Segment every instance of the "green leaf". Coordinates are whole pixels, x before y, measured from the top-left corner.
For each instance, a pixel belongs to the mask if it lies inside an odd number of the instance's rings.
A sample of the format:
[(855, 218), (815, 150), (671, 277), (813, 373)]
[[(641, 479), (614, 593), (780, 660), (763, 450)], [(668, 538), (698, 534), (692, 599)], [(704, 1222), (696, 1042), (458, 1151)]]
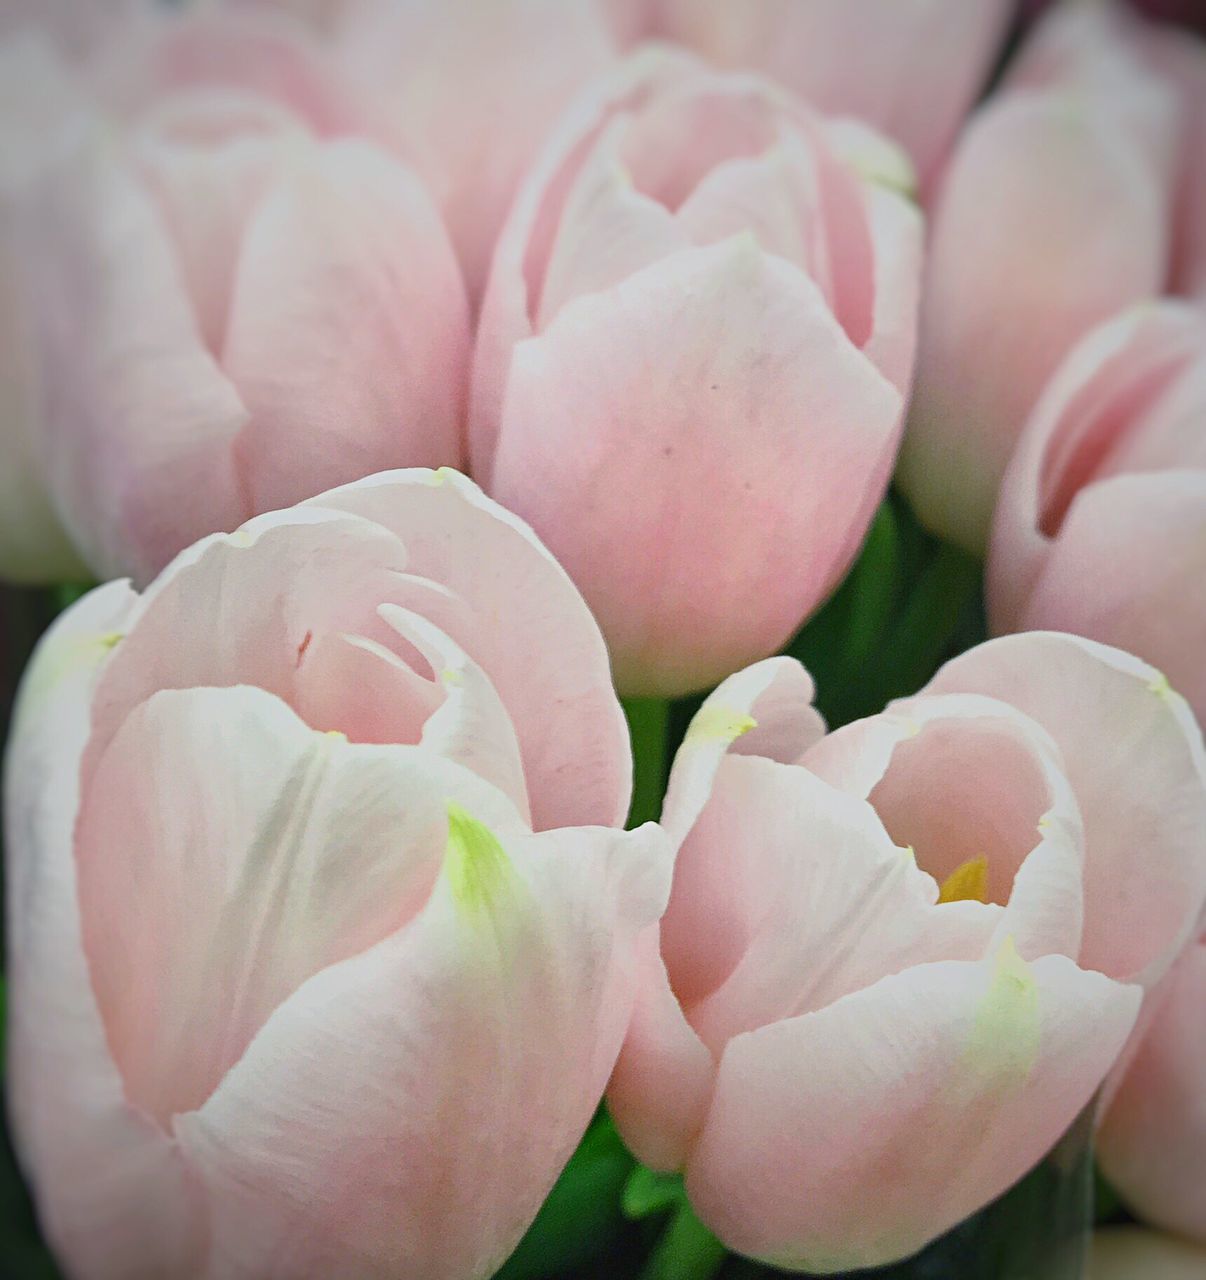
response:
[(632, 1172), (623, 1190), (622, 1206), (624, 1215), (631, 1219), (640, 1219), (669, 1210), (686, 1202), (681, 1175), (657, 1173), (639, 1164)]
[(635, 1164), (607, 1115), (601, 1115), (589, 1130), (515, 1252), (498, 1273), (495, 1280), (547, 1280), (606, 1254), (625, 1225), (620, 1209), (621, 1194)]

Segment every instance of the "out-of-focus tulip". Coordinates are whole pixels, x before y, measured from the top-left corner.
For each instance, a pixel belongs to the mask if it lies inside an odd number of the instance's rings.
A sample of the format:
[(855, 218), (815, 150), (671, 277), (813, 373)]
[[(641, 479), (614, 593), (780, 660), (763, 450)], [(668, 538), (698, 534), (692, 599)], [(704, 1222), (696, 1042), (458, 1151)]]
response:
[(1176, 217), (1174, 227), (1174, 257), (1171, 284), (1174, 292), (1206, 298), (1206, 39), (1167, 29), (1152, 29), (1147, 49), (1153, 64), (1160, 69), (1177, 91), (1181, 99), (1183, 123)]
[(1037, 404), (1002, 486), (989, 563), (990, 619), (995, 632), (1050, 628), (1071, 631), (1126, 648), (1165, 670), (1203, 718), (1206, 713), (1206, 506), (1206, 313), (1188, 304), (1168, 301), (1134, 308), (1091, 333), (1068, 356)]
[(342, 24), (342, 50), (356, 77), (370, 91), (393, 142), (425, 179), (446, 221), (462, 263), (470, 294), (476, 301), (484, 287), (494, 244), (521, 179), (562, 109), (589, 78), (605, 70), (616, 56), (616, 44), (597, 0), (361, 0), (349, 5)]
[(194, 538), (387, 466), (460, 461), (469, 347), (468, 308), (456, 259), (440, 219), (418, 178), (382, 149), (350, 135), (358, 115), (304, 32), (263, 16), (162, 17), (136, 26), (90, 64), (84, 81), (98, 105), (74, 112), (13, 200), (6, 238), (31, 367), (24, 415), (4, 416), (29, 466), (5, 483), (43, 490), (78, 553), (98, 577), (127, 572), (143, 582)]
[(908, 1255), (997, 1196), (1041, 1158), (1089, 1102), (1131, 1035), (1143, 988), (1157, 984), (1191, 934), (1206, 895), (1206, 752), (1189, 709), (1143, 662), (1072, 636), (1037, 634), (989, 642), (947, 666), (925, 692), (828, 736), (808, 702), (811, 684), (794, 662), (774, 658), (730, 678), (703, 704), (674, 763), (662, 822), (679, 849), (669, 909), (645, 945), (642, 991), (609, 1094), (612, 1113), (637, 1156), (657, 1168), (685, 1167), (686, 1191), (698, 1215), (728, 1246), (778, 1265), (825, 1273), (875, 1265)]
[(1000, 479), (1029, 412), (1061, 358), (1088, 330), (1132, 302), (1161, 293), (1168, 278), (1179, 117), (1177, 96), (1146, 63), (1141, 37), (1109, 6), (1071, 5), (1056, 12), (1039, 30), (1008, 86), (973, 117), (957, 146), (936, 200), (923, 299), (918, 375), (899, 472), (900, 482), (926, 526), (978, 554), (984, 551)]
[(1136, 1227), (1102, 1229), (1094, 1234), (1087, 1280), (1201, 1280), (1206, 1274), (1206, 1250), (1189, 1242)]
[(712, 72), (692, 58), (658, 49), (640, 52), (568, 116), (522, 189), (497, 251), (479, 330), (470, 415), (470, 463), (486, 489), (530, 521), (582, 588), (609, 641), (622, 692), (676, 693), (705, 686), (754, 658), (774, 652), (838, 582), (857, 550), (892, 469), (913, 355), (920, 230), (918, 212), (893, 184), (908, 182), (907, 161), (893, 146), (854, 123), (824, 121), (766, 81)]
[(85, 55), (112, 38), (114, 29), (123, 26), (128, 20), (150, 12), (156, 0), (65, 0), (0, 0), (0, 39), (10, 38), (20, 33), (35, 32), (50, 38), (63, 53), (73, 56)]
[(10, 1116), (47, 1236), (70, 1274), (82, 1278), (488, 1277), (520, 1238), (591, 1117), (620, 1047), (633, 1001), (636, 943), (660, 914), (669, 887), (670, 854), (657, 827), (626, 834), (611, 826), (626, 812), (630, 758), (601, 636), (575, 588), (526, 527), (457, 474), (408, 471), (376, 476), (189, 548), (139, 598), (122, 582), (98, 589), (61, 618), (42, 645), (24, 683), (7, 765)]
[(1145, 1221), (1206, 1244), (1206, 947), (1206, 937), (1190, 947), (1156, 994), (1161, 1003), (1108, 1113), (1099, 1139), (1099, 1156), (1108, 1177), (1134, 1212)]
[(923, 181), (929, 179), (947, 152), (961, 121), (985, 82), (1011, 16), (1013, 0), (741, 0), (661, 0), (661, 30), (725, 67), (754, 69), (771, 74), (820, 109), (835, 114), (857, 116), (893, 137), (909, 152)]

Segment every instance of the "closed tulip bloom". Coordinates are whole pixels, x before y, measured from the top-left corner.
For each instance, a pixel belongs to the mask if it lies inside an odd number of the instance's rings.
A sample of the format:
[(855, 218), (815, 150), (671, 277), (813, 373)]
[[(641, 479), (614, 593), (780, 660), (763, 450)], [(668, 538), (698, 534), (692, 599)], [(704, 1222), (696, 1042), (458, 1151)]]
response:
[(1088, 330), (1137, 300), (1162, 293), (1170, 271), (1173, 200), (1180, 119), (1176, 94), (1147, 63), (1138, 37), (1107, 6), (1073, 5), (1057, 11), (1039, 31), (1011, 81), (973, 117), (957, 146), (935, 202), (924, 290), (917, 378), (898, 479), (925, 525), (977, 555), (984, 553), (999, 484), (1025, 420), (1059, 361)]
[(1206, 639), (1206, 431), (1206, 313), (1186, 303), (1167, 301), (1130, 310), (1088, 335), (1061, 366), (1036, 407), (1003, 484), (989, 564), (990, 620), (997, 632), (1057, 627), (1124, 647), (1164, 669), (1202, 717), (1206, 714), (1206, 676), (1201, 659)]
[(1123, 653), (1068, 636), (1038, 634), (988, 643), (946, 667), (927, 691), (828, 736), (808, 701), (811, 683), (789, 659), (771, 659), (730, 678), (704, 703), (674, 763), (662, 822), (679, 847), (669, 908), (644, 950), (642, 994), (608, 1095), (612, 1113), (637, 1156), (658, 1169), (682, 1168), (693, 1209), (728, 1247), (774, 1265), (824, 1274), (884, 1264), (909, 1255), (1001, 1194), (1049, 1150), (1092, 1098), (1129, 1040), (1144, 990), (1158, 984), (1192, 931), (1206, 895), (1206, 754), (1193, 716), (1148, 667)]
[(983, 87), (1003, 41), (1012, 8), (1010, 0), (741, 0), (660, 0), (662, 30), (725, 67), (755, 69), (770, 74), (825, 112), (859, 117), (891, 136), (909, 152), (923, 181), (931, 177), (946, 154), (964, 116)]
[(1101, 1229), (1093, 1235), (1088, 1280), (1200, 1280), (1206, 1273), (1206, 1249), (1189, 1242), (1136, 1227)]
[(761, 79), (710, 72), (689, 56), (651, 49), (638, 54), (568, 116), (524, 185), (499, 244), (479, 330), (470, 416), (471, 464), (484, 487), (531, 522), (581, 587), (607, 635), (622, 692), (672, 694), (703, 687), (749, 661), (775, 651), (840, 580), (859, 545), (891, 471), (912, 362), (919, 255), (919, 215), (896, 187), (908, 181), (907, 163), (891, 145), (852, 122), (827, 122)]
[(464, 288), (448, 236), (418, 178), (384, 150), (352, 134), (357, 114), (301, 31), (262, 17), (164, 17), (137, 28), (90, 68), (85, 85), (97, 105), (75, 113), (14, 201), (12, 255), (34, 377), (24, 419), (5, 423), (29, 463), (21, 482), (44, 492), (79, 555), (98, 578), (126, 573), (143, 583), (194, 538), (389, 466), (460, 461), (470, 332)]
[(489, 1277), (522, 1235), (596, 1108), (630, 1018), (637, 941), (665, 905), (670, 857), (657, 827), (621, 832), (631, 770), (623, 716), (610, 685), (604, 644), (577, 591), (528, 529), (456, 474), (407, 471), (379, 475), (191, 547), (140, 597), (119, 581), (92, 593), (57, 622), (24, 681), (7, 764), (9, 998), (8, 1083), (15, 1136), (47, 1236), (72, 1277), (95, 1278)]
[(1099, 1140), (1099, 1157), (1102, 1167), (1129, 1207), (1140, 1219), (1206, 1245), (1206, 1054), (1206, 936), (1189, 947), (1156, 994), (1158, 1002), (1154, 1018), (1108, 1112)]

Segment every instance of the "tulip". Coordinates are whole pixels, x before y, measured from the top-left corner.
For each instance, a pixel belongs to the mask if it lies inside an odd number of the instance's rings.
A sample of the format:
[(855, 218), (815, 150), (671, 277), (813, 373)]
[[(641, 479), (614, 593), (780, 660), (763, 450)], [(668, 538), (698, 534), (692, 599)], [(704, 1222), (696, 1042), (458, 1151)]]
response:
[(1206, 1273), (1206, 1251), (1187, 1242), (1134, 1227), (1100, 1229), (1093, 1237), (1088, 1280), (1200, 1280)]
[(455, 473), (403, 471), (372, 477), (189, 548), (140, 596), (119, 581), (85, 596), (47, 635), (24, 681), (7, 764), (10, 1118), (46, 1234), (68, 1273), (86, 1280), (153, 1278), (488, 1277), (519, 1240), (594, 1112), (622, 1041), (633, 999), (637, 941), (662, 911), (670, 864), (659, 829), (616, 830), (627, 804), (631, 760), (600, 634), (572, 584), (527, 528)]
[(1153, 31), (1149, 49), (1151, 58), (1180, 95), (1183, 125), (1174, 234), (1174, 258), (1171, 284), (1175, 292), (1191, 296), (1206, 297), (1206, 36), (1197, 37), (1169, 30)]
[(470, 295), (476, 302), (483, 290), (494, 245), (519, 183), (557, 116), (588, 79), (604, 71), (616, 57), (615, 41), (597, 0), (364, 0), (350, 7), (342, 22), (341, 53), (379, 104), (382, 127), (426, 181), (444, 217), (461, 260)]
[(1040, 28), (1009, 84), (974, 116), (958, 143), (935, 203), (923, 299), (917, 381), (898, 480), (926, 526), (976, 554), (983, 554), (1000, 481), (1025, 419), (1060, 360), (1086, 331), (1133, 302), (1160, 294), (1168, 276), (1178, 120), (1177, 97), (1145, 62), (1141, 43), (1108, 6), (1074, 5), (1060, 9)]
[(531, 522), (581, 587), (608, 638), (620, 689), (631, 694), (675, 694), (707, 686), (742, 664), (775, 651), (838, 583), (858, 548), (891, 471), (912, 361), (919, 251), (918, 212), (890, 183), (908, 182), (907, 165), (891, 145), (853, 124), (826, 122), (762, 80), (712, 73), (688, 56), (654, 49), (635, 56), (567, 117), (522, 188), (496, 253), (478, 335), (470, 413), (470, 464), (487, 490)]
[(1206, 673), (1200, 660), (1206, 640), (1206, 592), (1200, 553), (1206, 536), (1206, 313), (1185, 303), (1168, 301), (1130, 310), (1090, 333), (1070, 354), (1044, 392), (1024, 432), (1002, 486), (989, 563), (990, 620), (997, 632), (1049, 628), (1074, 632), (1129, 649), (1167, 672), (1202, 717), (1206, 717)]
[(1106, 1116), (1099, 1142), (1099, 1156), (1105, 1173), (1131, 1209), (1145, 1221), (1206, 1244), (1206, 1058), (1206, 939), (1205, 935), (1186, 951), (1159, 991), (1157, 1012)]
[[(357, 113), (298, 32), (248, 17), (198, 16), (141, 24), (90, 68), (83, 87), (100, 101), (70, 118), (28, 182), (18, 182), (5, 237), (28, 343), (26, 412), (4, 422), (26, 464), (9, 484), (43, 494), (77, 554), (98, 578), (127, 573), (143, 583), (194, 538), (391, 465), (455, 463), (460, 460), (469, 347), (468, 304), (449, 239), (419, 179), (382, 149), (350, 134)], [(55, 565), (33, 563), (22, 576), (52, 576)]]
[(1012, 8), (1010, 0), (741, 0), (662, 0), (661, 21), (663, 31), (725, 67), (755, 69), (773, 76), (823, 111), (860, 118), (894, 138), (910, 155), (923, 181), (931, 178), (950, 147), (960, 123), (983, 86), (1002, 43)]
[(728, 679), (702, 706), (674, 763), (661, 822), (679, 847), (670, 903), (659, 930), (643, 941), (641, 994), (608, 1097), (621, 1134), (646, 1165), (685, 1171), (685, 1190), (697, 1215), (728, 1247), (778, 1266), (824, 1274), (884, 1264), (911, 1254), (1004, 1192), (1051, 1148), (1092, 1098), (1129, 1040), (1144, 990), (1157, 986), (1194, 929), (1206, 895), (1206, 752), (1192, 715), (1150, 668), (1121, 652), (1065, 635), (1037, 634), (986, 643), (946, 667), (924, 693), (827, 736), (809, 703), (810, 681), (792, 660), (770, 659)]
[(156, 0), (88, 0), (85, 4), (78, 0), (5, 0), (0, 7), (0, 40), (27, 31), (35, 31), (50, 38), (62, 52), (77, 56), (85, 55), (111, 39), (115, 27), (120, 27), (132, 18), (150, 11)]

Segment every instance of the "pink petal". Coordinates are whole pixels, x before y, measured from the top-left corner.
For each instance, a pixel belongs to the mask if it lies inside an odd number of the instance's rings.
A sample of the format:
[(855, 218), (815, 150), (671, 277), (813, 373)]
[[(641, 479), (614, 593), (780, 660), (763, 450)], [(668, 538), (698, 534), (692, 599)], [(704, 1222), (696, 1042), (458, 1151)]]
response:
[(763, 660), (727, 678), (705, 700), (694, 717), (673, 762), (660, 821), (676, 846), (686, 837), (707, 802), (717, 770), (730, 752), (760, 756), (783, 763), (796, 763), (825, 736), (824, 720), (812, 705), (815, 690), (813, 681), (800, 663), (784, 656)]
[[(426, 0), (399, 6), (392, 0), (368, 0), (346, 26), (345, 37), (355, 74), (378, 91), (385, 120), (404, 155), (415, 165), (440, 207), (462, 263), (471, 298), (480, 299), (495, 241), (520, 181), (556, 117), (589, 78), (607, 69), (615, 49), (595, 0), (508, 0), (482, 5), (476, 0)], [(488, 135), (480, 126), (490, 120)]]
[(1108, 1112), (1098, 1140), (1103, 1170), (1134, 1212), (1146, 1222), (1206, 1243), (1206, 1188), (1201, 1175), (1206, 1162), (1206, 1023), (1201, 1015), (1206, 998), (1206, 940), (1190, 946), (1154, 997), (1160, 1007)]
[(460, 460), (469, 348), (468, 315), (457, 265), (437, 215), (414, 177), (384, 154), (365, 143), (350, 141), (319, 148), (279, 176), (248, 226), (235, 278), (230, 319), (220, 359), (252, 416), (238, 443), (238, 458), (254, 510), (262, 511), (307, 498), (330, 486), (397, 465), (454, 464)]
[(1206, 674), (1200, 660), (1206, 637), (1206, 581), (1203, 577), (1202, 543), (1206, 532), (1206, 469), (1115, 477), (1089, 486), (1078, 495), (1018, 621), (1021, 628), (1067, 630), (1118, 646), (1160, 667), (1199, 714), (1206, 713)]
[(888, 132), (908, 149), (923, 176), (928, 177), (946, 152), (962, 119), (983, 84), (1008, 22), (1010, 9), (1005, 0), (949, 0), (924, 6), (882, 5), (835, 0), (748, 0), (738, 5), (726, 0), (664, 0), (661, 18), (669, 33), (724, 66), (757, 68), (776, 77), (824, 111), (859, 117)]
[[(202, 1227), (179, 1153), (159, 1128), (127, 1104), (120, 1075), (111, 1060), (81, 941), (73, 835), (79, 793), (80, 759), (89, 730), (89, 704), (98, 678), (129, 620), (136, 601), (125, 584), (114, 583), (89, 595), (54, 625), (27, 671), (6, 762), (5, 795), (8, 961), (7, 1085), (12, 1127), (25, 1173), (37, 1195), (42, 1229), (63, 1265), (74, 1273), (104, 1280), (149, 1280), (167, 1274), (187, 1274), (195, 1262)], [(81, 1170), (100, 1170), (105, 1176), (81, 1176)]]
[(1160, 292), (1167, 272), (1172, 153), (1176, 122), (1171, 95), (1139, 67), (1111, 68), (1101, 82), (1007, 92), (989, 104), (965, 130), (936, 204), (925, 287), (918, 378), (901, 465), (902, 485), (927, 526), (977, 553), (983, 550), (998, 484), (1027, 415), (1062, 357), (1084, 333), (1131, 302)]
[(468, 795), (490, 825), (523, 831), (522, 822), (503, 798), (435, 755), (398, 747), (353, 746), (340, 736), (314, 732), (270, 693), (242, 687), (159, 692), (132, 713), (101, 757), (80, 808), (77, 856), (84, 945), (109, 1044), (131, 1103), (170, 1132), (173, 1116), (201, 1106), (252, 1042), (271, 1013), (312, 975), (371, 947), (403, 926), (425, 902), (438, 873), (447, 835), (446, 794)]
[(369, 125), (368, 115), (334, 59), (295, 22), (268, 12), (239, 11), (233, 0), (169, 14), (144, 0), (141, 24), (131, 24), (120, 40), (110, 40), (89, 72), (107, 106), (132, 119), (177, 95), (197, 91), (227, 90), (275, 103), (322, 135), (361, 132)]
[(754, 758), (730, 757), (719, 770), (709, 803), (679, 854), (671, 903), (662, 924), (662, 950), (674, 988), (694, 1029), (719, 1059), (728, 1041), (744, 1032), (824, 1006), (911, 965), (931, 960), (979, 958), (988, 944), (1000, 911), (974, 902), (936, 906), (937, 886), (916, 865), (907, 850), (895, 846), (868, 805), (828, 787), (805, 769)]
[(72, 538), (99, 577), (127, 571), (145, 580), (183, 546), (216, 528), (232, 528), (246, 515), (230, 448), (248, 415), (237, 393), (205, 347), (174, 253), (152, 202), (98, 128), (81, 130), (74, 146), (62, 150), (31, 196), (18, 251), (27, 257), (36, 303), (34, 310), (43, 423), (40, 453), (48, 486)]
[(713, 1104), (688, 1168), (687, 1189), (697, 1213), (731, 1247), (760, 1260), (825, 1273), (884, 1263), (907, 1256), (1003, 1192), (1051, 1147), (1090, 1099), (1131, 1030), (1140, 992), (1078, 969), (1064, 957), (1048, 957), (1026, 967), (1015, 958), (916, 966), (813, 1013), (762, 1028), (731, 1041), (722, 1060)]
[(1156, 982), (1190, 936), (1206, 898), (1206, 864), (1200, 835), (1206, 827), (1206, 760), (1201, 733), (1187, 707), (1155, 669), (1125, 653), (1073, 636), (1054, 633), (1034, 633), (991, 640), (945, 665), (926, 692), (980, 693), (1006, 701), (1039, 723), (1055, 740), (1085, 825), (1085, 930), (1079, 963), (1126, 981)]
[[(409, 572), (440, 585), (463, 603), (463, 612), (438, 619), (440, 626), (487, 674), (507, 709), (520, 741), (535, 827), (598, 824), (619, 826), (627, 812), (631, 782), (631, 756), (626, 723), (612, 686), (606, 651), (598, 628), (569, 578), (523, 522), (485, 496), (474, 484), (453, 472), (407, 471), (373, 477), (321, 496), (313, 505), (358, 515), (392, 531), (404, 545)], [(431, 618), (429, 608), (409, 606)]]
[(711, 248), (686, 250), (562, 310), (546, 332), (514, 350), (492, 484), (494, 496), (529, 519), (581, 588), (609, 639), (621, 691), (669, 693), (695, 689), (779, 647), (830, 588), (854, 554), (880, 457), (891, 449), (899, 419), (900, 396), (847, 340), (812, 282), (795, 268), (759, 252), (751, 239), (737, 238)]
[(637, 940), (661, 910), (668, 887), (669, 858), (655, 828), (639, 832), (563, 831), (532, 837), (502, 835), (505, 877), (468, 904), (442, 874), (429, 903), (409, 927), (359, 956), (321, 972), (279, 1008), (201, 1111), (177, 1120), (177, 1133), (213, 1204), (214, 1277), (424, 1276), (434, 1279), (493, 1274), (526, 1228), (588, 1123), (616, 1058), (632, 1007)]
[(1167, 300), (1127, 310), (1091, 331), (1068, 355), (1048, 384), (1031, 415), (1003, 481), (994, 527), (989, 567), (989, 607), (995, 630), (1015, 627), (1040, 576), (1079, 488), (1098, 478), (1131, 470), (1152, 471), (1206, 464), (1206, 448), (1197, 425), (1206, 405), (1206, 325), (1198, 311), (1178, 302)]
[(80, 106), (80, 88), (43, 38), (34, 35), (0, 41), (0, 450), (5, 460), (0, 472), (0, 576), (9, 581), (82, 580), (88, 577), (62, 526), (45, 483), (38, 447), (42, 435), (37, 400), (36, 346), (23, 275), (24, 254), (20, 250), (18, 235), (20, 195), (55, 150), (47, 140), (70, 125)]
[(636, 999), (631, 1022), (607, 1092), (608, 1109), (629, 1149), (648, 1167), (667, 1172), (683, 1167), (690, 1147), (703, 1124), (715, 1077), (716, 1063), (683, 1014), (659, 952), (659, 930), (653, 926), (640, 940)]

